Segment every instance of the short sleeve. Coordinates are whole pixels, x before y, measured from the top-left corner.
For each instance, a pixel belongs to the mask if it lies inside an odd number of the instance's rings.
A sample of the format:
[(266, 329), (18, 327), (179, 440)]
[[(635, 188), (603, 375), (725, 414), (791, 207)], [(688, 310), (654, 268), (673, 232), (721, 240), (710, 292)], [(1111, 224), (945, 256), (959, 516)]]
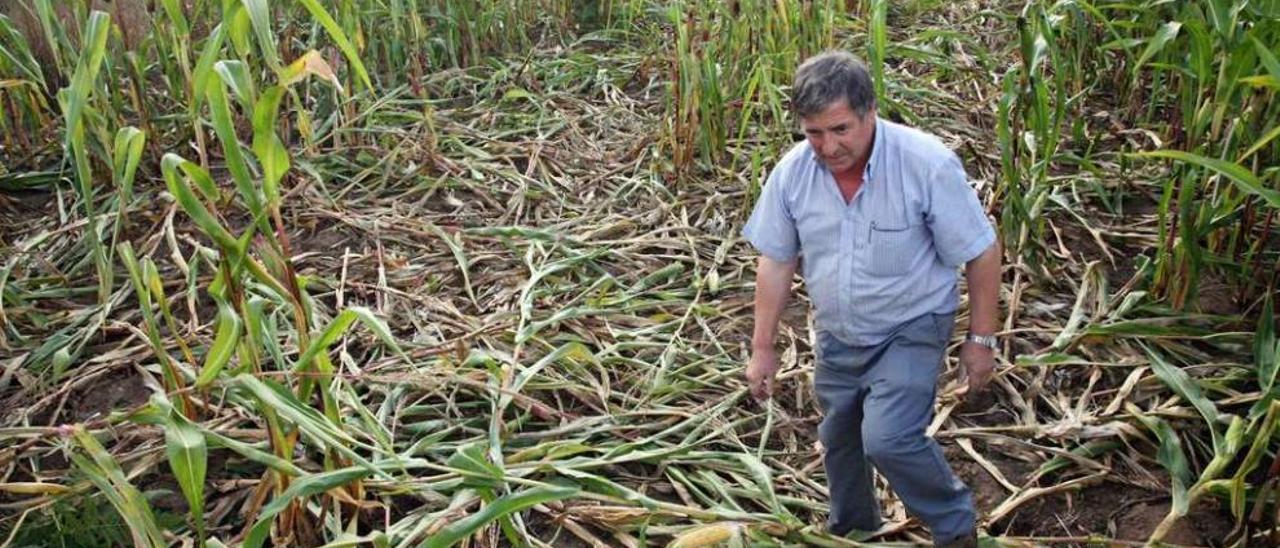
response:
[(928, 212), (925, 217), (934, 241), (934, 246), (943, 263), (950, 267), (958, 267), (977, 257), (995, 242), (995, 232), (989, 221), (974, 189), (969, 186), (964, 169), (956, 155), (950, 154), (948, 158), (935, 167), (928, 183), (930, 195)]
[(771, 259), (781, 262), (787, 262), (795, 258), (799, 251), (799, 241), (794, 218), (786, 202), (782, 175), (783, 167), (775, 167), (765, 184), (751, 215), (743, 229), (742, 234), (760, 253)]

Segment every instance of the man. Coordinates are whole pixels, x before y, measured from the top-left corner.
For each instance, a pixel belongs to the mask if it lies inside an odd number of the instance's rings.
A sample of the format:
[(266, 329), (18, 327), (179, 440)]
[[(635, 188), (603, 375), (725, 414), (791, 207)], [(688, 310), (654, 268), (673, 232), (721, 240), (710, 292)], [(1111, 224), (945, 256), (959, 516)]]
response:
[(975, 513), (968, 488), (951, 471), (937, 443), (925, 433), (931, 419), (937, 379), (958, 304), (957, 267), (964, 265), (969, 288), (970, 324), (960, 355), (970, 395), (984, 388), (993, 373), (1000, 257), (995, 235), (956, 155), (931, 135), (877, 117), (873, 84), (863, 64), (847, 52), (826, 52), (804, 62), (795, 75), (791, 109), (800, 120), (806, 139), (788, 152), (770, 174), (743, 234), (761, 254), (758, 263), (752, 357), (745, 373), (755, 397), (768, 399), (779, 364), (774, 345), (779, 317), (789, 296), (791, 281), (802, 258), (805, 283), (815, 308), (817, 326), (815, 388), (824, 417), (819, 427), (831, 500), (828, 530), (836, 534), (880, 529), (881, 519), (868, 461), (882, 473), (908, 509), (929, 527), (937, 545), (974, 545)]

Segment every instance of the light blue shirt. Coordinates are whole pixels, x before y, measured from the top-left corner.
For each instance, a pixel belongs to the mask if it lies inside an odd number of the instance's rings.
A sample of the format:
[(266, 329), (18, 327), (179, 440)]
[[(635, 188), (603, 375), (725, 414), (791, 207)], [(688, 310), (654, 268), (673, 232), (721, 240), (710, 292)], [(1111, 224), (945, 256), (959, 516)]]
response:
[(795, 145), (772, 171), (742, 233), (761, 254), (783, 263), (801, 255), (801, 272), (816, 313), (817, 330), (828, 332), (847, 344), (861, 346), (878, 344), (905, 322), (927, 313), (952, 313), (958, 307), (957, 268), (979, 255), (995, 242), (995, 234), (957, 156), (931, 134), (878, 118), (873, 147), (864, 175), (864, 183), (849, 203), (845, 202), (831, 172), (821, 164), (807, 140)]

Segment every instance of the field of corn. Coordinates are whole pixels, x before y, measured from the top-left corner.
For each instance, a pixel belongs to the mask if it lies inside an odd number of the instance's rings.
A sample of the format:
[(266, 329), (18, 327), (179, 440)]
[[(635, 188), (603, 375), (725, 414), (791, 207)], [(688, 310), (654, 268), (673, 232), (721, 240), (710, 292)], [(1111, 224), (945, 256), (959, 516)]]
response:
[(868, 60), (883, 116), (933, 132), (960, 155), (1005, 244), (1003, 353), (989, 394), (962, 399), (954, 351), (940, 384), (933, 432), (976, 497), (985, 543), (1260, 546), (1280, 544), (1280, 362), (1274, 310), (1280, 262), (1280, 0), (1049, 0), (0, 0), (0, 546), (706, 546), (837, 545), (928, 542), (928, 534), (881, 483), (887, 525), (870, 538), (838, 539), (822, 532), (826, 505), (807, 302), (797, 297), (783, 320), (780, 393), (766, 405), (751, 400), (742, 373), (749, 353), (755, 253), (738, 235), (770, 167), (801, 134), (787, 110), (787, 84), (802, 58), (828, 48), (845, 48)]

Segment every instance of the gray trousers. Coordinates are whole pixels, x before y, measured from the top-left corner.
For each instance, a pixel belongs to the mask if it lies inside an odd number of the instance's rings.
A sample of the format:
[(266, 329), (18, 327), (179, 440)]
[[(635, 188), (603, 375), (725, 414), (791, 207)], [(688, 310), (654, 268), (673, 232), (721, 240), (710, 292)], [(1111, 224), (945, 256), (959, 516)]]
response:
[(927, 314), (900, 325), (886, 340), (875, 346), (849, 346), (824, 331), (818, 334), (815, 390), (824, 415), (818, 432), (825, 449), (824, 462), (830, 493), (829, 532), (845, 535), (852, 530), (874, 531), (881, 526), (880, 506), (875, 496), (870, 463), (883, 475), (909, 511), (926, 524), (939, 544), (970, 535), (975, 529), (975, 513), (969, 488), (952, 473), (937, 442), (927, 436), (944, 350), (952, 330), (954, 315)]

